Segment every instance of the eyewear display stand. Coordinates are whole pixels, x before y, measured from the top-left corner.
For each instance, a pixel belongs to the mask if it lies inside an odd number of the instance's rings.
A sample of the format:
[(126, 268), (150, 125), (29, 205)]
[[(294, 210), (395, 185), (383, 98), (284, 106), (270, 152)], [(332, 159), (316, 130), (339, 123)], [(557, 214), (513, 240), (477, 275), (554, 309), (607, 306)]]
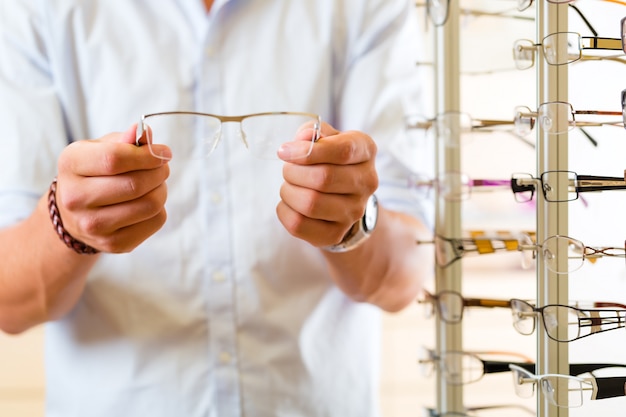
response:
[[(542, 103), (554, 101), (568, 102), (568, 65), (548, 65), (544, 59), (538, 59), (536, 68), (537, 74), (537, 107)], [(568, 134), (553, 135), (540, 128), (537, 131), (537, 173), (555, 170), (568, 170)], [(542, 242), (554, 235), (568, 235), (568, 204), (565, 197), (559, 202), (547, 202), (543, 195), (537, 195), (537, 241)], [(536, 373), (547, 374), (569, 374), (568, 344), (557, 342), (548, 338), (545, 331), (537, 331), (537, 364)], [(537, 305), (556, 304), (567, 304), (569, 296), (568, 277), (555, 274), (546, 267), (543, 257), (538, 256), (537, 269)], [(536, 5), (536, 39), (543, 39), (551, 33), (564, 32), (568, 31), (568, 4), (553, 4), (540, 0)], [(545, 399), (542, 390), (537, 390), (537, 416), (542, 417), (566, 417), (570, 414), (568, 408), (555, 406)], [(568, 195), (568, 182), (556, 185), (557, 196)], [(568, 263), (567, 256), (557, 255), (557, 262)], [(560, 327), (567, 332), (567, 324)], [(556, 124), (568, 121), (556, 120)], [(567, 255), (567, 247), (562, 251)]]
[[(436, 26), (433, 38), (434, 44), (435, 111), (439, 114), (449, 113), (460, 114), (460, 50), (459, 1), (451, 1), (449, 5), (447, 24)], [(444, 138), (438, 128), (435, 161), (435, 173), (454, 171), (459, 171), (461, 158), (459, 118), (449, 117), (446, 121)], [(437, 191), (435, 201), (435, 233), (442, 236), (461, 237), (461, 202), (442, 198)], [(437, 391), (437, 407), (440, 412), (461, 413), (465, 411), (463, 399), (463, 386), (449, 384), (438, 371), (436, 377)], [(437, 318), (436, 331), (436, 347), (438, 352), (449, 350), (462, 351), (462, 323), (447, 323)], [(436, 291), (449, 290), (461, 292), (462, 262), (457, 262), (447, 267), (436, 266)]]
[[(447, 1), (448, 9), (447, 22), (434, 27), (435, 108), (438, 115), (447, 112), (460, 112), (459, 1)], [(547, 202), (541, 192), (537, 192), (536, 235), (539, 243), (553, 235), (568, 235), (568, 205), (567, 201), (568, 183), (556, 184), (558, 195), (564, 194), (563, 202)], [(537, 87), (537, 107), (542, 103), (557, 101), (567, 102), (568, 97), (568, 65), (548, 65), (544, 59), (537, 59), (536, 73)], [(568, 169), (568, 133), (556, 136), (537, 126), (536, 162), (537, 174), (547, 171)], [(448, 118), (444, 129), (438, 129), (437, 137), (435, 173), (460, 171), (460, 129), (454, 125), (458, 120)], [(551, 340), (543, 330), (537, 332), (537, 373), (569, 374), (568, 345)], [(568, 279), (549, 270), (541, 256), (537, 256), (537, 305), (556, 304), (568, 304)], [(552, 4), (542, 0), (536, 2), (536, 39), (543, 39), (550, 34), (568, 31), (568, 4)], [(461, 202), (443, 198), (436, 194), (435, 233), (448, 237), (462, 237)], [(436, 377), (437, 391), (436, 401), (438, 413), (465, 413), (462, 385), (450, 385), (438, 372)], [(462, 335), (462, 323), (448, 324), (437, 317), (436, 332), (436, 348), (438, 352), (463, 350)], [(435, 285), (437, 291), (450, 290), (461, 293), (462, 260), (444, 268), (436, 266)], [(542, 417), (567, 417), (569, 413), (567, 408), (550, 405), (539, 388), (537, 392), (537, 416)], [(557, 261), (567, 263), (567, 248), (564, 248)], [(567, 332), (567, 318), (563, 317), (563, 331)], [(555, 122), (568, 124), (568, 120), (556, 120)], [(542, 184), (534, 183), (539, 191)], [(567, 390), (563, 390), (560, 395), (567, 395)]]

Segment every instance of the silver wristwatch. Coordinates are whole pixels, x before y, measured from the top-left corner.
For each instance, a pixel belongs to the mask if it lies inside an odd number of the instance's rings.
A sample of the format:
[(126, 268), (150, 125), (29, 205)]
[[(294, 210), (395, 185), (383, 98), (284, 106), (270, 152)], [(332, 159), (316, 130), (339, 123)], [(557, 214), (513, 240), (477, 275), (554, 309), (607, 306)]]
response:
[(368, 199), (363, 217), (353, 225), (343, 238), (341, 242), (337, 244), (323, 247), (324, 250), (337, 253), (346, 252), (356, 248), (364, 242), (372, 233), (376, 226), (378, 218), (378, 201), (375, 195), (371, 195)]

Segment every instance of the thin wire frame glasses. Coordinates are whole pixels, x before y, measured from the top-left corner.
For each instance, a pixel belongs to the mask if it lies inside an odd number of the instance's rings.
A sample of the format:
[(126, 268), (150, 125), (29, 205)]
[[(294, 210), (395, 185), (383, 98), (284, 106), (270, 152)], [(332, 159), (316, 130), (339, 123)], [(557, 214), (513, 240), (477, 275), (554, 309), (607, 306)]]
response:
[(526, 301), (518, 299), (511, 299), (511, 307), (514, 327), (520, 334), (529, 335), (533, 333), (536, 327), (538, 316), (541, 316), (542, 322), (547, 335), (551, 339), (558, 342), (571, 342), (595, 334), (626, 327), (626, 310), (602, 308), (592, 309), (583, 309), (571, 306), (558, 304), (551, 304), (540, 307), (536, 307)]
[(511, 367), (516, 394), (523, 398), (531, 398), (536, 388), (540, 387), (546, 399), (552, 404), (558, 407), (571, 408), (581, 407), (587, 401), (626, 396), (624, 388), (626, 381), (626, 377), (585, 377), (557, 374), (550, 374), (536, 375), (512, 363)]
[(421, 195), (429, 198), (431, 190), (435, 189), (440, 197), (450, 201), (461, 201), (470, 198), (472, 192), (481, 191), (511, 190), (513, 179), (472, 179), (467, 174), (450, 171), (439, 174), (436, 178), (429, 178), (423, 174), (413, 174), (409, 176), (409, 186)]
[[(561, 134), (569, 131), (576, 127), (601, 126), (607, 125), (620, 126), (624, 126), (623, 111), (578, 110), (574, 110), (573, 106), (567, 102), (555, 101), (541, 104), (535, 112), (526, 106), (517, 106), (515, 109), (514, 124), (516, 133), (523, 136), (528, 135), (532, 130), (537, 122), (545, 132), (552, 134)], [(577, 120), (576, 115), (595, 116), (623, 116), (619, 119), (606, 121), (592, 120)]]
[(536, 416), (536, 412), (531, 408), (518, 404), (498, 404), (494, 405), (478, 406), (467, 407), (464, 412), (451, 411), (439, 412), (436, 409), (427, 407), (423, 409), (423, 417), (491, 417), (514, 416)]
[[(478, 354), (472, 352), (458, 351), (447, 351), (437, 354), (434, 350), (423, 347), (419, 350), (418, 361), (422, 375), (427, 377), (431, 375), (436, 365), (437, 366), (446, 382), (451, 385), (463, 385), (473, 383), (479, 381), (486, 374), (505, 372), (510, 371), (508, 365), (513, 363), (525, 369), (535, 371), (535, 364), (529, 360), (522, 362), (507, 360), (489, 360), (481, 358)], [(508, 356), (518, 356), (513, 353), (497, 352), (495, 354), (505, 354)]]
[(433, 240), (416, 240), (416, 244), (435, 244), (435, 256), (438, 266), (444, 268), (448, 267), (468, 254), (476, 254), (481, 255), (499, 252), (509, 252), (518, 250), (519, 237), (513, 236), (509, 238), (505, 237), (491, 237), (455, 238), (448, 238), (437, 234)]
[(309, 156), (315, 142), (320, 139), (321, 119), (317, 114), (298, 112), (273, 112), (257, 113), (238, 116), (226, 116), (195, 112), (174, 111), (148, 114), (142, 116), (137, 126), (136, 145), (147, 144), (153, 156), (160, 159), (167, 159), (154, 150), (153, 144), (165, 144), (173, 148), (172, 152), (175, 156), (194, 159), (208, 157), (217, 146), (222, 136), (222, 127), (224, 123), (237, 123), (239, 128), (238, 134), (244, 144), (255, 157), (262, 159), (277, 159), (277, 151), (283, 143), (294, 141), (302, 144), (293, 149), (291, 159), (300, 159)]
[(599, 258), (604, 257), (609, 257), (626, 258), (626, 241), (624, 247), (593, 247), (587, 246), (579, 240), (563, 235), (555, 235), (548, 238), (541, 244), (535, 243), (527, 236), (522, 235), (519, 239), (518, 250), (522, 252), (522, 266), (526, 268), (530, 267), (538, 254), (543, 258), (545, 266), (551, 271), (557, 274), (567, 274), (578, 270), (583, 266), (585, 259), (593, 263)]

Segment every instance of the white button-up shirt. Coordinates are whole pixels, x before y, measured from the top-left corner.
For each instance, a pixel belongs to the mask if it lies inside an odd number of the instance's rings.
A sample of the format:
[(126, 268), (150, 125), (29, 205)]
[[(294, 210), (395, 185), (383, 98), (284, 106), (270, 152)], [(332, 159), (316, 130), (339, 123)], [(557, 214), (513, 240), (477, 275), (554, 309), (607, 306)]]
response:
[[(46, 325), (47, 417), (152, 417), (307, 416), (365, 417), (378, 415), (379, 309), (351, 301), (331, 283), (319, 250), (287, 234), (276, 217), (282, 162), (254, 159), (237, 136), (227, 130), (211, 157), (183, 164), (172, 159), (166, 225), (130, 254), (103, 255), (90, 274), (85, 291), (75, 308), (64, 318)], [(57, 156), (69, 142), (125, 130), (144, 113), (184, 109), (232, 116), (263, 111), (304, 111), (318, 114), (339, 129), (362, 129), (379, 142), (380, 201), (388, 208), (421, 213), (406, 189), (406, 170), (385, 146), (404, 137), (402, 120), (413, 97), (405, 97), (415, 87), (410, 78), (416, 61), (405, 51), (417, 48), (417, 32), (404, 29), (413, 23), (408, 0), (217, 0), (209, 15), (198, 0), (56, 0), (24, 1), (0, 0), (0, 228), (28, 216), (55, 175)], [(399, 32), (403, 51), (393, 48)]]

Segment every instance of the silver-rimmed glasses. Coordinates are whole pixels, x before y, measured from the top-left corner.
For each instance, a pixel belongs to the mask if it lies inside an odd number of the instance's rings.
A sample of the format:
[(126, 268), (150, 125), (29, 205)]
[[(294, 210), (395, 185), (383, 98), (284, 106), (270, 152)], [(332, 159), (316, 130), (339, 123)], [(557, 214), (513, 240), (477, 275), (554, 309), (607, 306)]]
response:
[(520, 415), (525, 416), (536, 416), (535, 411), (525, 406), (517, 404), (496, 404), (498, 405), (475, 406), (465, 408), (465, 412), (449, 411), (439, 412), (433, 408), (423, 408), (423, 417), (491, 417), (514, 416)]
[(205, 158), (211, 154), (222, 137), (222, 127), (224, 123), (238, 123), (239, 127), (238, 133), (245, 146), (257, 157), (263, 159), (277, 159), (277, 151), (284, 142), (296, 141), (302, 145), (292, 148), (291, 159), (300, 159), (309, 155), (315, 142), (320, 138), (321, 118), (316, 114), (300, 112), (273, 112), (257, 113), (238, 116), (226, 116), (195, 112), (173, 111), (148, 114), (142, 116), (137, 126), (136, 139), (137, 145), (147, 144), (153, 156), (162, 159), (167, 159), (154, 150), (152, 144), (165, 144), (173, 148), (172, 152), (176, 157), (191, 158)]
[(539, 186), (546, 201), (551, 202), (562, 202), (573, 201), (579, 198), (579, 193), (590, 192), (594, 192), (626, 190), (626, 182), (624, 177), (601, 176), (589, 175), (580, 175), (572, 171), (555, 170), (542, 173), (539, 178), (535, 178), (531, 174), (525, 173), (513, 173), (512, 178), (511, 187), (517, 201), (522, 202), (530, 201), (534, 196), (535, 187)]
[(549, 374), (537, 375), (512, 363), (511, 367), (516, 394), (524, 399), (532, 397), (536, 389), (540, 388), (548, 402), (558, 407), (574, 408), (582, 406), (585, 401), (626, 396), (624, 388), (626, 381), (626, 377), (582, 377), (558, 374)]
[(539, 315), (546, 333), (549, 338), (558, 342), (571, 342), (595, 334), (626, 327), (626, 309), (611, 309), (607, 308), (585, 309), (559, 304), (549, 304), (542, 307), (536, 307), (526, 301), (518, 299), (510, 299), (514, 327), (520, 334), (529, 335), (534, 332)]
[[(561, 134), (569, 131), (576, 127), (595, 126), (611, 125), (616, 126), (624, 126), (623, 112), (619, 111), (579, 110), (574, 110), (573, 106), (567, 102), (555, 101), (541, 104), (537, 110), (533, 111), (526, 106), (517, 106), (515, 109), (514, 124), (516, 133), (523, 136), (528, 134), (532, 131), (537, 121), (543, 130), (551, 134)], [(606, 121), (590, 120), (577, 120), (576, 115), (595, 116), (623, 116), (618, 119)]]
[(436, 190), (438, 195), (443, 198), (450, 201), (459, 201), (467, 199), (471, 196), (472, 191), (489, 191), (501, 189), (506, 189), (511, 190), (513, 179), (472, 179), (467, 174), (449, 171), (440, 174), (435, 178), (430, 178), (423, 174), (413, 174), (409, 176), (409, 186), (425, 196), (429, 196), (432, 189)]
[(581, 268), (585, 260), (587, 260), (593, 263), (600, 257), (611, 257), (626, 258), (626, 242), (624, 247), (591, 247), (576, 239), (567, 236), (559, 235), (555, 235), (546, 239), (541, 245), (534, 242), (527, 236), (521, 236), (519, 240), (518, 248), (523, 254), (523, 259), (522, 263), (524, 267), (529, 267), (538, 254), (543, 258), (545, 265), (547, 269), (557, 274), (567, 274), (576, 271)]
[[(479, 381), (486, 374), (505, 372), (510, 370), (508, 365), (513, 363), (523, 368), (531, 371), (535, 371), (535, 364), (530, 360), (513, 352), (494, 352), (493, 354), (500, 356), (520, 357), (525, 360), (523, 362), (507, 360), (490, 360), (481, 358), (478, 353), (462, 351), (445, 351), (438, 354), (434, 350), (421, 347), (418, 356), (418, 362), (422, 375), (427, 377), (431, 375), (436, 365), (437, 366), (446, 382), (451, 385), (463, 385), (473, 383)], [(491, 352), (484, 352), (485, 356), (491, 354)]]

